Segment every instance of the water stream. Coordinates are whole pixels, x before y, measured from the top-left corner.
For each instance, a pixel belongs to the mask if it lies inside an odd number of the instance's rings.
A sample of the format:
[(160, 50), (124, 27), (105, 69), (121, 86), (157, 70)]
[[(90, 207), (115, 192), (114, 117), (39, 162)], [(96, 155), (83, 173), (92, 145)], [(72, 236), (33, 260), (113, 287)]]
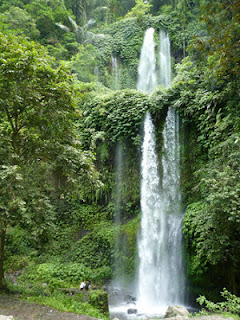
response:
[(111, 58), (112, 66), (112, 89), (115, 90), (119, 90), (121, 89), (119, 76), (120, 76), (120, 69), (118, 63), (117, 57), (116, 56), (112, 56)]

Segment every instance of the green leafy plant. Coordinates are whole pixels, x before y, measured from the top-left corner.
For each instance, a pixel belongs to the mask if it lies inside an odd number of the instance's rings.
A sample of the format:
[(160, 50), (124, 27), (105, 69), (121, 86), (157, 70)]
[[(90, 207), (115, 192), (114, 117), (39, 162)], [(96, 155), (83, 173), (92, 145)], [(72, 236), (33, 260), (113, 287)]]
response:
[(208, 311), (213, 312), (219, 312), (223, 313), (224, 312), (228, 312), (234, 314), (240, 315), (240, 298), (235, 295), (231, 293), (230, 293), (225, 287), (221, 293), (221, 296), (227, 301), (215, 303), (211, 301), (207, 300), (205, 296), (200, 296), (197, 300), (198, 303), (202, 306), (204, 305), (207, 309)]

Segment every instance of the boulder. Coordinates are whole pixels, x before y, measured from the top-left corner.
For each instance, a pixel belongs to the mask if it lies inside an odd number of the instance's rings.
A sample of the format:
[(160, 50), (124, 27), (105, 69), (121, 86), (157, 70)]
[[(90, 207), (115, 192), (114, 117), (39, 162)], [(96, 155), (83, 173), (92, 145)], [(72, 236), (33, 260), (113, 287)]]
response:
[(169, 318), (181, 316), (182, 317), (188, 317), (189, 313), (187, 309), (183, 306), (169, 306), (164, 317), (165, 318)]
[(130, 295), (125, 295), (124, 298), (124, 302), (128, 303), (126, 304), (134, 303), (135, 305), (136, 299), (136, 298)]
[(0, 320), (14, 320), (13, 316), (10, 316), (0, 315)]
[(137, 314), (137, 309), (131, 308), (127, 310), (127, 313), (130, 314)]

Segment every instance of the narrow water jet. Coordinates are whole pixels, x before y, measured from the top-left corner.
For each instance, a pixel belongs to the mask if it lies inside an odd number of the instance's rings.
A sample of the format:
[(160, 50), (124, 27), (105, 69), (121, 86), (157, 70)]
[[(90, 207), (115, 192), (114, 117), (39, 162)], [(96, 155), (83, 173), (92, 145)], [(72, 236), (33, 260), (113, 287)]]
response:
[(167, 31), (161, 29), (159, 32), (159, 39), (160, 43), (159, 56), (160, 76), (160, 82), (164, 87), (168, 87), (171, 81), (171, 64), (170, 45), (170, 41), (169, 36)]
[(121, 259), (120, 254), (121, 249), (120, 230), (121, 222), (122, 218), (121, 205), (122, 192), (123, 174), (123, 148), (122, 144), (118, 143), (116, 147), (115, 156), (115, 177), (114, 208), (114, 222), (116, 226), (115, 239), (115, 243), (116, 253), (114, 261), (114, 272), (116, 276), (115, 275), (114, 282), (117, 284), (121, 284), (123, 281), (125, 270), (124, 264), (119, 260)]
[(112, 70), (111, 74), (112, 76), (112, 89), (115, 90), (120, 90), (120, 86), (119, 77), (120, 71), (117, 58), (116, 56), (112, 56), (111, 58)]

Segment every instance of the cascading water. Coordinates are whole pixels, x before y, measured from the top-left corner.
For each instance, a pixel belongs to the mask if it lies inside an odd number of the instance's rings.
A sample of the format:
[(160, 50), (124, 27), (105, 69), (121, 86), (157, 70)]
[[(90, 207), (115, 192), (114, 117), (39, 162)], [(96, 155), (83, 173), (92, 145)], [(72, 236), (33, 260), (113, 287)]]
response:
[(171, 81), (171, 63), (170, 46), (170, 42), (168, 32), (164, 30), (160, 30), (159, 35), (160, 46), (159, 55), (160, 75), (160, 82), (164, 87), (168, 87)]
[(156, 152), (154, 127), (149, 113), (147, 112), (144, 123), (144, 139), (142, 147), (142, 157), (141, 170), (142, 174), (141, 193), (141, 211), (142, 215), (141, 222), (141, 232), (138, 243), (139, 264), (138, 285), (138, 304), (141, 312), (147, 313), (154, 312), (155, 314), (155, 307), (159, 304), (160, 284), (162, 279), (158, 269), (161, 261), (161, 257), (164, 251), (164, 241), (166, 228), (165, 225), (165, 218), (163, 214), (160, 214), (161, 208), (161, 200), (159, 192), (160, 188), (160, 184), (158, 170), (158, 164)]
[[(181, 201), (180, 178), (179, 120), (173, 108), (169, 108), (163, 132), (163, 143), (161, 167), (161, 179), (159, 179), (158, 164), (155, 148), (155, 143), (154, 126), (149, 113), (146, 114), (144, 125), (144, 139), (142, 149), (142, 157), (141, 170), (142, 174), (141, 191), (141, 230), (138, 242), (139, 263), (138, 280), (138, 311), (148, 314), (163, 314), (169, 304), (183, 303), (184, 291), (184, 276), (182, 258), (182, 248), (181, 244), (182, 236), (181, 226), (182, 218), (180, 207)], [(146, 84), (146, 79), (145, 70), (151, 70), (155, 70), (155, 58), (153, 58), (152, 48), (154, 48), (153, 37), (154, 29), (145, 34), (150, 34), (148, 41), (144, 39), (142, 50), (145, 54), (141, 54), (139, 73), (138, 89), (150, 92), (155, 88)], [(170, 71), (170, 45), (168, 34), (160, 30), (160, 81), (166, 88), (170, 83), (171, 76)], [(149, 49), (151, 50), (148, 54), (153, 64), (151, 69), (149, 67), (149, 58), (146, 61), (146, 66), (144, 66), (146, 54)], [(155, 73), (150, 77), (156, 78)]]
[(112, 89), (114, 90), (118, 90), (120, 89), (119, 76), (119, 72), (120, 72), (118, 64), (117, 58), (116, 56), (112, 56), (111, 60), (112, 62)]
[(115, 245), (116, 249), (116, 255), (114, 263), (114, 272), (116, 276), (115, 277), (114, 282), (118, 285), (122, 283), (123, 281), (125, 271), (125, 267), (123, 261), (120, 261), (122, 257), (120, 256), (121, 250), (120, 227), (121, 221), (122, 219), (121, 204), (123, 176), (123, 145), (119, 143), (118, 143), (116, 148), (115, 157), (115, 173), (116, 177), (115, 181), (116, 185), (114, 194), (114, 220), (116, 227), (116, 231), (115, 235), (116, 243)]
[[(163, 131), (162, 167), (162, 196), (164, 200), (164, 205), (163, 207), (166, 214), (167, 231), (165, 240), (167, 245), (166, 249), (168, 254), (163, 256), (162, 267), (163, 265), (162, 271), (165, 282), (165, 293), (162, 299), (167, 305), (172, 304), (184, 304), (185, 288), (185, 273), (183, 260), (182, 243), (182, 224), (183, 214), (181, 208), (180, 172), (180, 152), (179, 129), (179, 115), (170, 107), (169, 107)], [(160, 83), (166, 87), (168, 87), (171, 81), (171, 66), (170, 43), (168, 32), (164, 30), (160, 30), (159, 34), (160, 44), (159, 56), (160, 60)]]
[(146, 92), (151, 92), (155, 88), (157, 84), (156, 69), (155, 46), (154, 39), (153, 40), (154, 32), (154, 28), (150, 28), (146, 30), (144, 38), (143, 45), (141, 51), (140, 60), (138, 70), (138, 78), (137, 89)]

